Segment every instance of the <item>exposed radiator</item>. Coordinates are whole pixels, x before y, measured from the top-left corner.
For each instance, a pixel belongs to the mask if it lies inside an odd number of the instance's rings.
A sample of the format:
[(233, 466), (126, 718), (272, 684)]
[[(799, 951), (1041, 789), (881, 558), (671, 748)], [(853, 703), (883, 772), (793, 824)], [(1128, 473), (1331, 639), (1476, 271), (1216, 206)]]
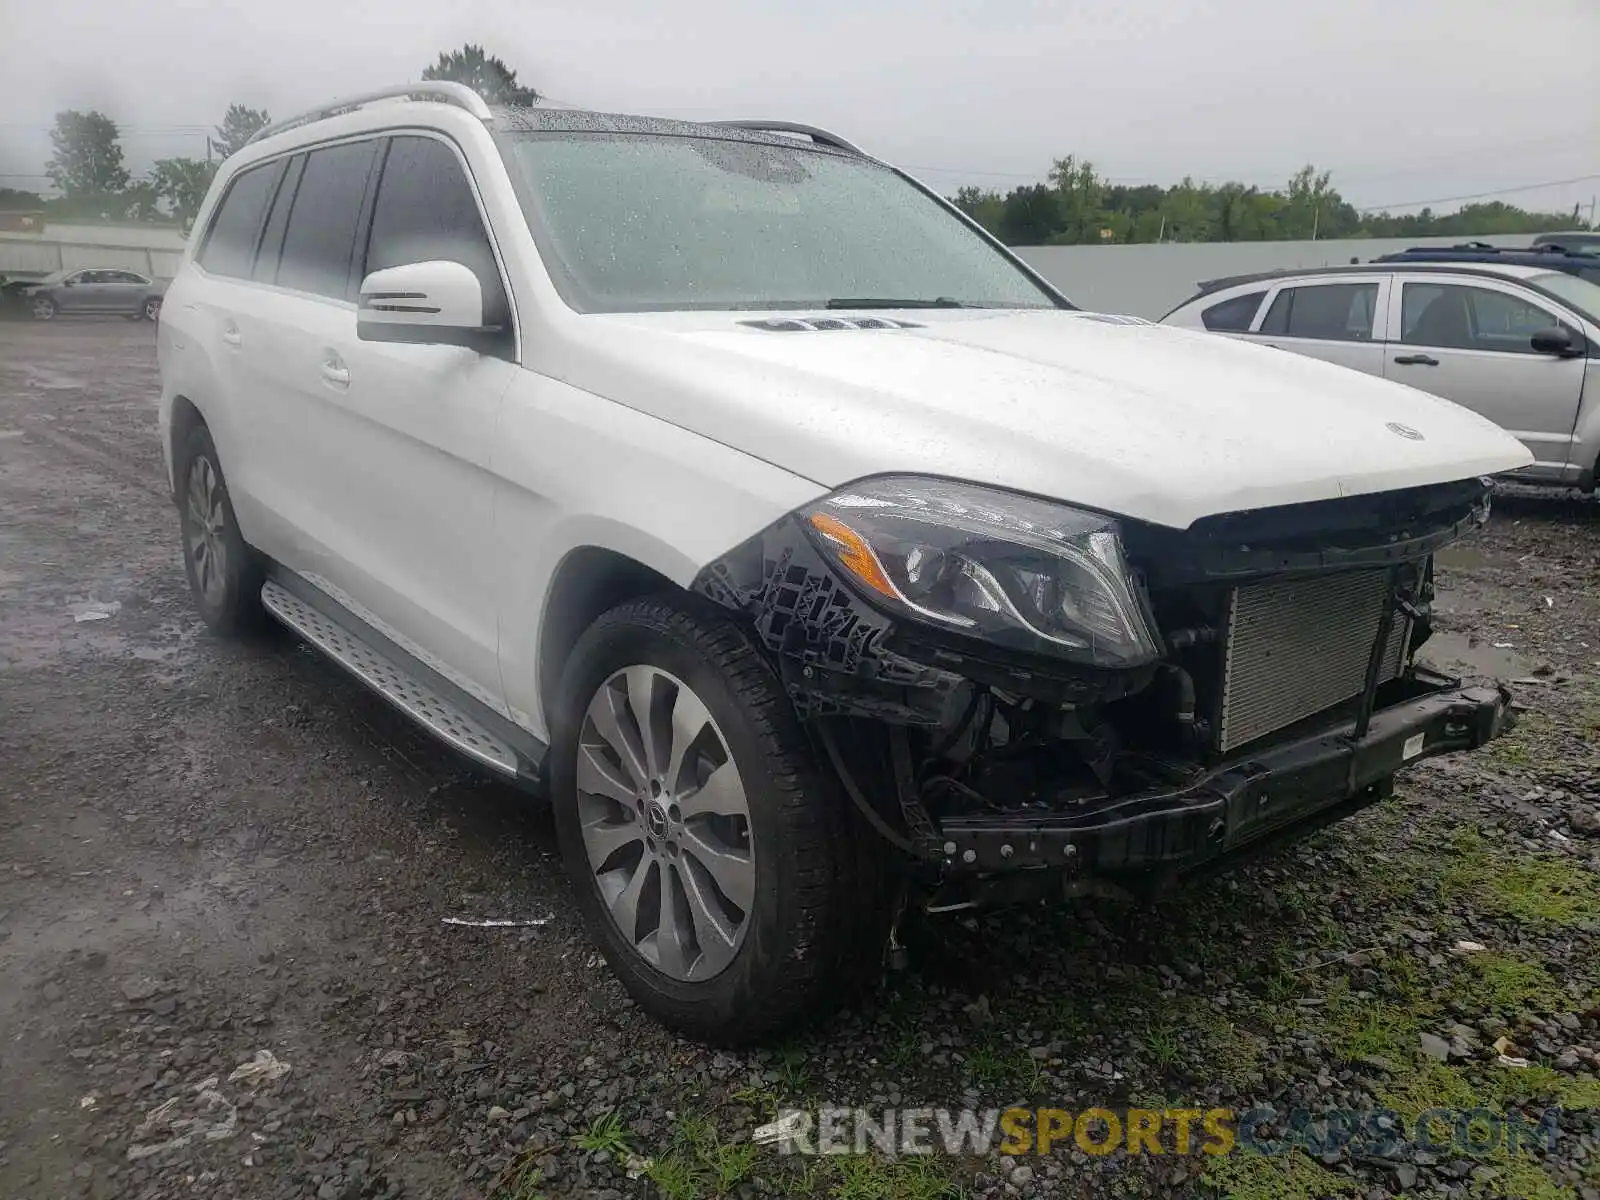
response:
[[(1387, 583), (1387, 571), (1377, 570), (1270, 581), (1235, 588), (1230, 599), (1218, 748), (1225, 752), (1362, 694), (1370, 652), (1380, 627)], [(1400, 675), (1410, 634), (1409, 618), (1397, 611), (1380, 670), (1380, 681)]]

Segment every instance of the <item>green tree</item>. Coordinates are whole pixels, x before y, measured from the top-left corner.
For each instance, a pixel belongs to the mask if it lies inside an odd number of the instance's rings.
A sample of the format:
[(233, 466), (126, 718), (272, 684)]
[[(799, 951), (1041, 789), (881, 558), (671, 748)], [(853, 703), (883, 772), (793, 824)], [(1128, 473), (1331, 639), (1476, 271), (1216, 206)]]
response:
[(1009, 245), (1037, 245), (1049, 242), (1063, 227), (1059, 193), (1043, 183), (1017, 188), (1007, 195), (1002, 206), (1000, 226), (1002, 239)]
[(161, 215), (159, 207), (161, 195), (156, 185), (149, 181), (137, 181), (129, 185), (113, 197), (115, 202), (111, 207), (111, 215), (119, 219), (145, 222), (157, 220)]
[(216, 127), (216, 135), (210, 140), (218, 153), (225, 159), (240, 150), (256, 132), (270, 124), (271, 118), (266, 110), (253, 108), (234, 102), (227, 109), (222, 123)]
[(527, 106), (539, 101), (539, 93), (533, 88), (518, 84), (515, 71), (499, 58), (488, 54), (480, 45), (466, 44), (458, 51), (440, 54), (437, 63), (424, 69), (421, 77), (426, 80), (442, 80), (459, 82), (473, 89), (489, 103), (513, 106)]
[(174, 218), (187, 225), (194, 218), (204, 198), (217, 169), (213, 162), (189, 158), (170, 158), (156, 161), (151, 173), (151, 181), (158, 194), (167, 204)]
[(56, 114), (55, 125), (50, 134), (54, 154), (46, 163), (46, 173), (65, 198), (76, 200), (107, 196), (119, 192), (128, 186), (129, 176), (124, 166), (117, 126), (110, 118), (98, 111), (65, 110)]
[(0, 187), (0, 211), (37, 211), (43, 207), (43, 199), (36, 193), (26, 190)]
[(959, 189), (952, 201), (955, 205), (990, 232), (999, 236), (1002, 229), (1005, 203), (1004, 198), (997, 191), (970, 186)]
[(1073, 154), (1056, 161), (1047, 176), (1058, 196), (1060, 227), (1053, 240), (1057, 242), (1087, 244), (1100, 242), (1107, 215), (1104, 206), (1105, 186), (1090, 162), (1077, 160)]

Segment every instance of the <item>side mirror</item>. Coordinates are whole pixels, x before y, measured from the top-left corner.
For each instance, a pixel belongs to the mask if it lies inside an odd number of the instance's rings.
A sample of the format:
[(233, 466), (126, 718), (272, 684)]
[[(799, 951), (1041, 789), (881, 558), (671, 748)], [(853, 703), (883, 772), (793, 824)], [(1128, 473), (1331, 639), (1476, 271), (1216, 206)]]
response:
[(77, 280), (74, 278), (68, 278), (62, 281), (62, 286), (69, 288), (76, 286)]
[(493, 347), (502, 331), (501, 327), (483, 325), (482, 287), (475, 273), (466, 266), (450, 261), (425, 261), (370, 273), (361, 283), (357, 313), (357, 331), (360, 341), (464, 346), (482, 352)]
[(1530, 339), (1531, 347), (1535, 352), (1564, 357), (1574, 356), (1583, 352), (1584, 346), (1575, 343), (1572, 333), (1566, 328), (1559, 326), (1553, 326), (1534, 333)]

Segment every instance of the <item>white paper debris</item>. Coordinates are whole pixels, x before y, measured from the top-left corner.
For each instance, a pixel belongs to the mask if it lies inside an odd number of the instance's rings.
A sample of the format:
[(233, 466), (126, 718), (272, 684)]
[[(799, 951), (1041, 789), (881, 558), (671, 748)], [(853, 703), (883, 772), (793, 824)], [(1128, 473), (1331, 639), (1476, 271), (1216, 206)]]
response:
[(549, 923), (550, 918), (514, 919), (473, 919), (445, 917), (442, 923), (449, 925), (466, 927), (489, 928), (541, 927)]
[(277, 1059), (269, 1049), (258, 1049), (253, 1059), (240, 1064), (235, 1068), (228, 1078), (228, 1082), (233, 1083), (241, 1082), (253, 1089), (263, 1083), (277, 1081), (291, 1070), (290, 1063)]

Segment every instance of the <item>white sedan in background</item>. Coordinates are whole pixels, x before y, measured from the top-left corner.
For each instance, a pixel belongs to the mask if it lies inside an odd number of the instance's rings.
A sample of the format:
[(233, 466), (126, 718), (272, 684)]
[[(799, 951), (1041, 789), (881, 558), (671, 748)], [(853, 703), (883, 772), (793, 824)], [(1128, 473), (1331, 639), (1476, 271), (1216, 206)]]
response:
[(1199, 293), (1162, 317), (1163, 324), (1210, 331), (1307, 355), (1415, 386), (1478, 412), (1519, 437), (1536, 459), (1532, 466), (1515, 474), (1526, 481), (1594, 489), (1600, 462), (1600, 286), (1568, 274), (1526, 266), (1422, 262), (1359, 265), (1244, 275), (1201, 283)]

